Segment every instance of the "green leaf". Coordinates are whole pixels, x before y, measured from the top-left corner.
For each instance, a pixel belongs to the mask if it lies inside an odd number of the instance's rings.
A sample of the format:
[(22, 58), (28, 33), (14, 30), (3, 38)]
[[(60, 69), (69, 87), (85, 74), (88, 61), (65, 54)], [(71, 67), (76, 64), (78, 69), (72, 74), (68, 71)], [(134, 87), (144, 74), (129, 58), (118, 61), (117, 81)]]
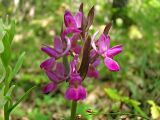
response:
[(140, 104), (138, 101), (131, 99), (127, 96), (123, 96), (119, 95), (116, 89), (115, 89), (107, 88), (109, 89), (105, 89), (106, 94), (110, 97), (109, 98), (113, 100), (122, 102), (131, 106), (135, 109), (134, 110), (142, 116), (147, 118), (147, 116), (139, 106)]
[(0, 41), (0, 53), (3, 53), (4, 49), (3, 43), (1, 39)]
[(93, 119), (93, 115), (88, 113), (87, 110), (91, 108), (92, 107), (86, 104), (82, 104), (78, 103), (77, 110), (77, 115), (82, 115), (82, 117), (86, 120), (92, 120)]
[(151, 100), (146, 101), (149, 102), (147, 103), (151, 105), (151, 108), (150, 109), (152, 117), (153, 119), (157, 119), (160, 118), (160, 106), (156, 105), (157, 104), (153, 101)]
[(0, 85), (2, 83), (5, 78), (6, 74), (6, 71), (2, 63), (1, 58), (0, 61), (1, 70), (0, 71), (2, 72), (0, 78)]
[(11, 104), (12, 101), (12, 99), (11, 96), (13, 91), (15, 87), (15, 85), (12, 85), (7, 92), (7, 93), (4, 97), (8, 102), (9, 100)]
[[(2, 42), (3, 44), (3, 53), (0, 54), (3, 64), (5, 67), (6, 69), (10, 61), (11, 57), (11, 45), (15, 32), (15, 23), (13, 20), (11, 24), (9, 27), (5, 27), (5, 24), (4, 27), (6, 29), (4, 29), (6, 33), (5, 34), (3, 37), (1, 44)], [(2, 47), (2, 44), (1, 45)]]
[(4, 90), (5, 86), (3, 86), (3, 87), (0, 91), (0, 108), (1, 108), (5, 105), (6, 101), (4, 98)]
[(23, 52), (18, 59), (18, 60), (13, 70), (9, 76), (8, 81), (10, 83), (13, 77), (17, 74), (21, 67), (22, 66), (25, 54), (25, 52)]
[(9, 113), (18, 105), (19, 105), (20, 102), (26, 98), (29, 94), (36, 86), (31, 87), (22, 97), (21, 95), (21, 97), (14, 105), (10, 107), (8, 111)]
[(13, 91), (14, 87), (15, 89), (15, 84), (14, 86), (13, 84), (7, 92), (5, 96), (4, 95), (4, 88), (5, 88), (4, 86), (0, 94), (0, 107), (3, 107), (9, 100), (11, 103), (12, 100), (11, 95)]
[(121, 101), (121, 98), (118, 94), (117, 90), (115, 89), (107, 88), (109, 89), (105, 89), (105, 91), (109, 97), (113, 100), (117, 101)]
[(15, 33), (15, 22), (14, 19), (11, 23), (10, 29), (7, 30), (7, 31), (9, 34), (9, 43), (11, 44), (13, 40)]
[(0, 52), (1, 54), (4, 50), (4, 46), (2, 40), (5, 34), (5, 31), (3, 25), (2, 19), (0, 19)]

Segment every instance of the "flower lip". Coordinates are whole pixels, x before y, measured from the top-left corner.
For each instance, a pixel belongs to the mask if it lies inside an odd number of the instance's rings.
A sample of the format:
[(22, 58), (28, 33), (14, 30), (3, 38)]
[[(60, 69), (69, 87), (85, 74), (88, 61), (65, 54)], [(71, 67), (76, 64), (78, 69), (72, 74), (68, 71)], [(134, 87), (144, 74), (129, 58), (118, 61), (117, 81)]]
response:
[(67, 89), (65, 94), (65, 98), (69, 100), (76, 100), (74, 101), (82, 100), (86, 98), (86, 91), (84, 87), (80, 85), (81, 86), (79, 86), (76, 88), (71, 86)]

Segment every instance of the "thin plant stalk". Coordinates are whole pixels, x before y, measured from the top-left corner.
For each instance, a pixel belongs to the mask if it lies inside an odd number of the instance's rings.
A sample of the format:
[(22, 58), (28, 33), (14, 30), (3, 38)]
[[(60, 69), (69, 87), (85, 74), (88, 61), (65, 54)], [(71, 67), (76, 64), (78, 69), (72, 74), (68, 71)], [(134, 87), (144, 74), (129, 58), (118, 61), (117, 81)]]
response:
[(69, 120), (75, 120), (76, 114), (77, 105), (77, 101), (72, 101), (71, 116), (71, 119)]
[[(9, 84), (8, 80), (9, 72), (9, 68), (7, 66), (6, 70), (6, 74), (5, 85), (4, 95), (6, 95), (6, 94), (9, 89)], [(8, 111), (9, 103), (7, 101), (6, 104), (4, 106), (4, 120), (9, 120), (9, 117), (10, 113)]]

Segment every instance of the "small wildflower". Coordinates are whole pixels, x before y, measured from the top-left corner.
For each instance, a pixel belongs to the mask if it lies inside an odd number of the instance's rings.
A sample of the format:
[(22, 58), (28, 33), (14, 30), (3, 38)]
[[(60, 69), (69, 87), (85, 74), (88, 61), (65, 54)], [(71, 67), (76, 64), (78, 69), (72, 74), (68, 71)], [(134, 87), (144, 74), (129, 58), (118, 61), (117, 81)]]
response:
[(110, 47), (110, 37), (103, 34), (102, 33), (98, 41), (95, 41), (95, 37), (97, 33), (98, 35), (98, 32), (96, 32), (92, 39), (92, 46), (97, 53), (104, 58), (104, 62), (107, 68), (111, 71), (119, 71), (120, 68), (117, 62), (113, 60), (113, 57), (121, 52), (122, 52), (122, 47), (121, 45), (117, 45), (111, 48)]

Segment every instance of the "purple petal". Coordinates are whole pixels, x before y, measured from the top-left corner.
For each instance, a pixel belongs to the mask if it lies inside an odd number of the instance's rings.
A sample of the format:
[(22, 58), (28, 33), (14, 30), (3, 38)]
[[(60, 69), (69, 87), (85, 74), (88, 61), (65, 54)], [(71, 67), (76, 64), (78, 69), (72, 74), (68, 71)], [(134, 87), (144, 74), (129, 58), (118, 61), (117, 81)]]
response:
[(52, 69), (52, 68), (55, 63), (55, 58), (52, 58), (48, 59), (41, 63), (40, 67), (42, 68), (40, 69), (44, 69), (47, 70)]
[(75, 34), (71, 37), (70, 41), (71, 39), (71, 48), (76, 54), (80, 54), (81, 50), (81, 46), (80, 45), (79, 46), (77, 42), (80, 38), (80, 35), (79, 34)]
[(78, 55), (76, 55), (76, 57), (75, 55), (73, 59), (70, 63), (70, 67), (71, 73), (76, 73), (77, 69), (76, 69), (78, 62)]
[(53, 82), (48, 84), (43, 88), (43, 92), (45, 93), (48, 93), (52, 91), (55, 91), (57, 87), (57, 84)]
[(100, 59), (97, 58), (92, 64), (95, 68), (96, 67), (100, 64)]
[(80, 73), (71, 73), (70, 78), (70, 82), (69, 80), (70, 85), (74, 85), (73, 86), (76, 84), (81, 85), (81, 80), (82, 80), (79, 74)]
[(70, 12), (71, 11), (65, 11), (64, 18), (64, 22), (67, 28), (68, 27), (73, 28), (77, 28), (77, 26), (76, 22), (74, 18)]
[(73, 87), (69, 87), (66, 91), (65, 96), (66, 99), (71, 100), (77, 100), (78, 98), (77, 89)]
[(78, 100), (82, 100), (86, 98), (86, 91), (84, 87), (83, 86), (79, 86), (78, 89)]
[(61, 41), (60, 37), (56, 36), (54, 38), (54, 47), (57, 52), (61, 53), (63, 51), (63, 47), (62, 40)]
[(72, 50), (77, 54), (80, 54), (81, 50), (81, 46), (76, 44), (75, 46), (72, 46)]
[(47, 70), (45, 71), (47, 75), (50, 80), (56, 83), (60, 83), (66, 80), (65, 72), (64, 69), (64, 65), (63, 67), (62, 63), (57, 63), (56, 68), (55, 68), (51, 70)]
[(54, 57), (56, 58), (60, 55), (55, 51), (56, 50), (52, 48), (48, 46), (44, 47), (43, 47), (40, 49), (51, 57)]
[(80, 34), (75, 34), (77, 33), (73, 34), (71, 38), (70, 37), (71, 43), (77, 43), (78, 40), (80, 40)]
[(74, 101), (82, 100), (86, 98), (86, 93), (85, 89), (81, 86), (77, 86), (79, 87), (77, 88), (70, 86), (67, 90), (65, 94), (65, 98), (69, 100), (76, 100)]
[(95, 59), (93, 58), (98, 57), (98, 54), (97, 53), (93, 48), (90, 52), (90, 59)]
[(107, 67), (110, 71), (119, 71), (120, 69), (120, 68), (117, 62), (112, 59), (113, 58), (105, 57), (104, 62)]
[(110, 39), (108, 35), (107, 37), (103, 34), (102, 34), (99, 39), (97, 43), (99, 49), (99, 53), (102, 54), (107, 51), (108, 48), (109, 50), (110, 43)]
[(122, 45), (117, 45), (107, 50), (107, 56), (109, 57), (113, 57), (121, 52), (122, 52)]
[(62, 75), (63, 77), (65, 73), (65, 71), (63, 63), (57, 63), (56, 67), (56, 71), (57, 73)]
[(49, 79), (54, 82), (58, 83), (60, 81), (55, 72), (51, 71), (46, 71), (46, 73)]
[(65, 36), (68, 34), (73, 33), (77, 33), (77, 34), (81, 33), (81, 30), (80, 30), (76, 28), (71, 28), (67, 27), (64, 31), (62, 36), (64, 37)]
[(96, 42), (96, 37), (99, 32), (100, 31), (96, 31), (92, 37), (91, 44), (94, 50), (97, 51)]
[(77, 24), (77, 27), (80, 28), (82, 23), (82, 12), (77, 12), (75, 16), (74, 17), (75, 20)]
[(99, 77), (99, 73), (94, 66), (91, 65), (88, 70), (87, 75), (88, 77), (92, 77), (96, 79), (100, 78)]

